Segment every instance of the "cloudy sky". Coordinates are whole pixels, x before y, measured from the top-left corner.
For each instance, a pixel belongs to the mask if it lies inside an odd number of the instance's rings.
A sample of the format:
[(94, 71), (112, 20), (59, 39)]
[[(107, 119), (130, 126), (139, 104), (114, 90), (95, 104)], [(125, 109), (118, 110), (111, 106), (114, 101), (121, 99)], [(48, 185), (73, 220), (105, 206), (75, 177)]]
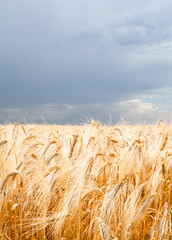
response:
[(14, 0), (0, 1), (0, 122), (23, 120), (23, 121), (34, 122), (46, 121), (52, 123), (81, 123), (92, 117), (105, 123), (111, 122), (116, 123), (122, 117), (132, 123), (146, 122), (151, 123), (161, 119), (170, 122), (172, 114), (172, 0), (147, 0), (143, 1), (133, 0), (71, 0)]

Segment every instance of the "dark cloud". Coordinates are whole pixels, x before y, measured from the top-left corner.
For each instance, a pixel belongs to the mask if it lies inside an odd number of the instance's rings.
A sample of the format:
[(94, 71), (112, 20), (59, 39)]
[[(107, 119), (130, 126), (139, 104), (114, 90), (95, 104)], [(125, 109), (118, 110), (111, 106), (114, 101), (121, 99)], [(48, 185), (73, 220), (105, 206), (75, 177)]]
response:
[(149, 45), (157, 43), (167, 42), (172, 40), (172, 31), (170, 22), (172, 21), (171, 11), (172, 7), (172, 4), (168, 5), (170, 6), (166, 6), (159, 9), (149, 10), (145, 12), (141, 11), (137, 13), (126, 16), (121, 22), (118, 22), (118, 25), (116, 30), (114, 30), (114, 39), (118, 41), (117, 42), (118, 44), (137, 45)]
[[(138, 99), (140, 95), (146, 94), (154, 90), (172, 86), (171, 78), (172, 74), (171, 66), (172, 60), (171, 54), (172, 46), (171, 14), (172, 6), (170, 1), (161, 1), (147, 0), (143, 2), (121, 0), (123, 1), (88, 0), (80, 1), (76, 0), (72, 1), (36, 1), (8, 0), (0, 3), (0, 30), (1, 34), (0, 47), (0, 107), (1, 113), (5, 114), (6, 109), (10, 109), (11, 117), (15, 114), (12, 108), (17, 112), (29, 113), (38, 119), (36, 112), (42, 113), (34, 109), (41, 109), (43, 113), (49, 103), (64, 107), (66, 114), (61, 114), (59, 118), (54, 112), (54, 108), (48, 111), (51, 118), (61, 121), (65, 118), (74, 121), (79, 119), (81, 114), (93, 112), (97, 115), (110, 114), (107, 104), (113, 108), (115, 102), (126, 102), (131, 100), (130, 105), (134, 104), (131, 99)], [(65, 107), (69, 105), (76, 106), (69, 111)], [(142, 103), (140, 99), (137, 103)], [(91, 106), (96, 103), (96, 107)]]

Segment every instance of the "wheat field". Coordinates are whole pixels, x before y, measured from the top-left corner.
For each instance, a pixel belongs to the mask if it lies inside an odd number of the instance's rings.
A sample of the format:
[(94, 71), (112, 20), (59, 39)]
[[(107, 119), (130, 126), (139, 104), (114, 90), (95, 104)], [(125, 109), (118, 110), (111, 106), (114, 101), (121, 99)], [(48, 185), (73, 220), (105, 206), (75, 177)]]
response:
[(172, 240), (172, 126), (160, 122), (153, 126), (132, 126), (125, 124), (117, 126), (108, 126), (102, 125), (98, 122), (92, 121), (92, 123), (81, 126), (35, 125), (23, 125), (19, 122), (15, 124), (0, 126), (0, 239), (28, 240), (53, 240), (57, 239), (86, 240), (90, 239), (97, 240), (125, 240), (129, 239), (142, 240), (146, 239), (157, 240)]

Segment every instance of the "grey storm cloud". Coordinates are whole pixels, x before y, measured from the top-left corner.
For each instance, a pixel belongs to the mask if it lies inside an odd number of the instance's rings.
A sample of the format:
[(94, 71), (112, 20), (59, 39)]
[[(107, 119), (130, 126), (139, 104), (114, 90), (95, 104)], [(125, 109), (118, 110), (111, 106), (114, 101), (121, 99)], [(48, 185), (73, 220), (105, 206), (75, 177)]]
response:
[[(140, 95), (147, 94), (156, 89), (172, 87), (172, 72), (171, 68), (172, 58), (172, 30), (171, 25), (172, 17), (171, 13), (172, 7), (171, 1), (146, 0), (141, 2), (134, 0), (130, 1), (124, 0), (120, 1), (90, 0), (79, 1), (37, 0), (15, 1), (8, 0), (0, 2), (0, 113), (5, 116), (10, 113), (9, 120), (16, 111), (19, 115), (23, 112), (36, 116), (36, 112), (44, 112), (52, 118), (67, 119), (75, 121), (84, 108), (86, 113), (93, 112), (98, 116), (112, 112), (120, 114), (121, 103), (118, 107), (118, 102), (122, 102), (129, 106), (136, 103), (140, 106), (150, 106), (142, 104), (142, 100), (135, 101)], [(52, 104), (52, 109), (48, 108), (46, 104)], [(63, 113), (58, 106), (63, 106)], [(54, 108), (59, 113), (54, 115)], [(76, 106), (69, 109), (65, 106)], [(111, 106), (111, 111), (107, 106)], [(123, 113), (127, 109), (123, 108)], [(149, 109), (158, 109), (154, 107)], [(40, 111), (34, 110), (39, 108)]]

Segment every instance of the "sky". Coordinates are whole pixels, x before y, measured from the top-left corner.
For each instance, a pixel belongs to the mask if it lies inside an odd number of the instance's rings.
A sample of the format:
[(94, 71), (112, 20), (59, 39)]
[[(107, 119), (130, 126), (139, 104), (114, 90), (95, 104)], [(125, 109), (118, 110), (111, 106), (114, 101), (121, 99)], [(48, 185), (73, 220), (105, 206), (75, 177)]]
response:
[(81, 124), (93, 118), (106, 124), (115, 124), (121, 121), (121, 118), (133, 124), (142, 123), (153, 123), (160, 119), (168, 122), (172, 120), (172, 13), (172, 0), (147, 0), (143, 1), (133, 0), (62, 0), (6, 0), (0, 2), (0, 122), (2, 123), (20, 120), (24, 122), (44, 122), (62, 124)]

